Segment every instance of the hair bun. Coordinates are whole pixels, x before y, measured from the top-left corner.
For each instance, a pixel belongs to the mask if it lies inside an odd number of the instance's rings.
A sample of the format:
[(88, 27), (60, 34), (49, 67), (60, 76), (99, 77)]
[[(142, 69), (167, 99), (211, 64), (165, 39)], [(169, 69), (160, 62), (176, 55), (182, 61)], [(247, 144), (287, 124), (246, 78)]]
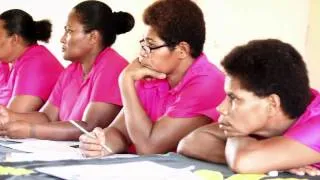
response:
[(116, 34), (122, 34), (127, 32), (131, 30), (134, 26), (135, 22), (134, 17), (130, 14), (125, 12), (119, 11), (121, 12), (113, 12), (113, 19), (115, 26), (115, 30)]
[(35, 23), (35, 39), (38, 40), (46, 42), (48, 42), (50, 38), (52, 30), (52, 25), (49, 20), (40, 20), (42, 21), (37, 21), (33, 22)]

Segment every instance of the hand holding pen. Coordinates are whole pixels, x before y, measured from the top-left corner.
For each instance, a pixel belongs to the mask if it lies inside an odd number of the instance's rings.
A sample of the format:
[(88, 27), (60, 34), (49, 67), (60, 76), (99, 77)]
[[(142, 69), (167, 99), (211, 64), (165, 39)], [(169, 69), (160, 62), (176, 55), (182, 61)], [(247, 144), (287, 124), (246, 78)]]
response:
[[(79, 141), (80, 139), (80, 148), (82, 152), (84, 155), (92, 157), (96, 156), (102, 156), (107, 155), (103, 152), (106, 151), (108, 155), (113, 153), (112, 149), (105, 144), (105, 136), (103, 130), (100, 128), (96, 128), (90, 133), (87, 131), (77, 123), (76, 122), (71, 120), (70, 123), (72, 124), (84, 133), (84, 134), (80, 136)], [(86, 151), (86, 149), (90, 149), (90, 151)], [(88, 148), (85, 146), (90, 146), (90, 148)]]

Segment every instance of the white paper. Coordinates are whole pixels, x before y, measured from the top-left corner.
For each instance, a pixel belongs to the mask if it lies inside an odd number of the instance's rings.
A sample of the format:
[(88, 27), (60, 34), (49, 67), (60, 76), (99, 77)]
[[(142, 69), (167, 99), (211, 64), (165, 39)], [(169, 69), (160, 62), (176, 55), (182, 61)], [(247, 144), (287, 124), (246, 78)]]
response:
[(31, 140), (33, 141), (28, 141), (20, 143), (10, 144), (6, 144), (2, 143), (1, 145), (6, 147), (21, 151), (26, 152), (31, 152), (35, 153), (40, 152), (52, 152), (57, 153), (61, 152), (68, 153), (79, 153), (79, 150), (75, 148), (69, 146), (69, 144), (62, 141), (58, 141), (40, 140)]
[(69, 153), (57, 152), (53, 153), (43, 152), (42, 153), (38, 152), (36, 153), (10, 153), (6, 154), (4, 161), (6, 162), (10, 162), (29, 161), (50, 161), (69, 160), (73, 160), (86, 159), (80, 154), (82, 153), (73, 153), (75, 152)]
[[(47, 140), (43, 140), (31, 138), (21, 139), (13, 139), (4, 137), (0, 137), (0, 141), (11, 142), (23, 143), (26, 142), (33, 142), (31, 141), (39, 143), (49, 141)], [(79, 141), (50, 141), (52, 142), (56, 142), (61, 144), (65, 144), (69, 146), (75, 146), (79, 145)], [(0, 142), (0, 145), (5, 144)]]
[[(71, 160), (90, 159), (95, 159), (93, 158), (87, 158), (81, 155), (81, 153), (67, 152), (59, 152), (51, 153), (46, 152), (26, 153), (16, 153), (12, 152), (14, 153), (7, 153), (4, 160), (6, 162), (10, 162), (29, 161), (52, 161), (67, 160)], [(124, 158), (128, 158), (139, 157), (138, 155), (132, 154), (114, 154), (109, 156), (101, 157), (101, 159), (105, 159)]]
[(191, 168), (177, 169), (168, 167), (149, 161), (139, 161), (137, 162), (133, 162), (116, 164), (98, 165), (76, 165), (68, 166), (48, 167), (36, 168), (36, 172), (37, 171), (58, 177), (64, 179), (80, 180), (93, 179), (97, 180), (102, 179), (122, 180), (135, 179), (141, 179), (164, 180), (178, 180), (180, 179), (197, 180), (201, 179), (188, 170)]
[(135, 154), (112, 154), (112, 155), (100, 157), (102, 159), (107, 159), (122, 158), (132, 158), (139, 157), (139, 155)]

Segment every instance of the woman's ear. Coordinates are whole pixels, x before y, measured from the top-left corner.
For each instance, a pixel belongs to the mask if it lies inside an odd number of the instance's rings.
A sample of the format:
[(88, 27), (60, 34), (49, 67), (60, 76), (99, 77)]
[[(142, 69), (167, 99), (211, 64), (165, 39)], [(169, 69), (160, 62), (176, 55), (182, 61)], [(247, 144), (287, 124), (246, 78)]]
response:
[(100, 33), (96, 30), (92, 30), (89, 34), (89, 40), (90, 44), (97, 44), (97, 42), (100, 42), (101, 37)]
[(183, 59), (187, 57), (188, 56), (190, 56), (191, 52), (190, 45), (186, 42), (183, 41), (181, 42), (176, 46), (176, 50), (178, 54), (179, 58)]
[(16, 34), (14, 34), (10, 36), (10, 43), (11, 41), (12, 45), (16, 45), (20, 43), (22, 41), (23, 41), (22, 37)]
[(268, 111), (269, 115), (273, 116), (274, 115), (281, 111), (284, 111), (281, 108), (281, 102), (280, 97), (276, 94), (273, 94), (269, 95), (267, 99), (268, 101)]

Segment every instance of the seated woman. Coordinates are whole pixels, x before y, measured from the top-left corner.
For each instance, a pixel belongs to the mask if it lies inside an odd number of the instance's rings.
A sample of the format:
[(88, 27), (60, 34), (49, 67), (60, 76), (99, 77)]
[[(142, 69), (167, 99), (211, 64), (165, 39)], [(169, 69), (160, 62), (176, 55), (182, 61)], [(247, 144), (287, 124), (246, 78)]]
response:
[[(224, 98), (223, 86), (224, 76), (207, 58), (202, 52), (205, 39), (205, 24), (202, 11), (195, 3), (189, 0), (159, 0), (146, 9), (143, 16), (143, 20), (146, 25), (146, 34), (140, 42), (141, 48), (141, 57), (127, 66), (120, 77), (119, 82), (124, 109), (107, 129), (96, 128), (91, 134), (98, 138), (92, 138), (87, 135), (80, 136), (80, 147), (84, 155), (91, 156), (109, 155), (111, 152), (101, 148), (106, 145), (111, 149), (112, 153), (132, 152), (140, 154), (153, 154), (174, 151), (180, 139), (196, 128), (217, 120), (218, 114), (215, 108)], [(214, 95), (210, 92), (215, 89)]]
[(0, 78), (0, 104), (16, 112), (27, 112), (39, 110), (41, 107), (47, 100), (60, 74), (63, 70), (63, 66), (59, 62), (46, 47), (37, 44), (37, 41), (41, 41), (48, 42), (51, 34), (51, 26), (50, 22), (46, 20), (38, 21), (34, 21), (32, 17), (27, 13), (18, 9), (13, 9), (3, 12), (0, 16), (0, 59), (1, 63)]
[[(320, 94), (315, 90), (310, 90), (306, 66), (300, 54), (290, 45), (277, 40), (270, 39), (252, 41), (245, 45), (236, 47), (224, 59), (221, 63), (227, 74), (225, 85), (226, 98), (218, 108), (220, 114), (219, 123), (215, 123), (199, 128), (181, 141), (178, 147), (178, 152), (196, 158), (209, 161), (228, 164), (233, 171), (241, 173), (265, 173), (272, 170), (286, 170), (313, 164), (314, 167), (320, 167)], [(310, 166), (306, 170), (312, 176), (320, 173)], [(290, 170), (295, 173), (300, 174), (299, 170)]]
[(14, 138), (34, 138), (56, 140), (77, 140), (81, 134), (80, 130), (68, 122), (70, 120), (75, 120), (87, 130), (92, 130), (95, 126), (106, 127), (112, 121), (122, 108), (122, 105), (118, 83), (118, 77), (120, 73), (128, 64), (126, 60), (110, 47), (116, 41), (116, 35), (130, 31), (134, 25), (134, 19), (130, 14), (122, 12), (113, 13), (109, 6), (99, 1), (84, 1), (74, 7), (70, 13), (65, 28), (65, 32), (61, 39), (62, 47), (64, 54), (64, 58), (72, 62), (62, 74), (55, 86), (46, 104), (42, 107), (41, 112), (25, 113), (15, 113), (5, 109), (0, 110), (0, 120), (3, 125), (2, 134)]

